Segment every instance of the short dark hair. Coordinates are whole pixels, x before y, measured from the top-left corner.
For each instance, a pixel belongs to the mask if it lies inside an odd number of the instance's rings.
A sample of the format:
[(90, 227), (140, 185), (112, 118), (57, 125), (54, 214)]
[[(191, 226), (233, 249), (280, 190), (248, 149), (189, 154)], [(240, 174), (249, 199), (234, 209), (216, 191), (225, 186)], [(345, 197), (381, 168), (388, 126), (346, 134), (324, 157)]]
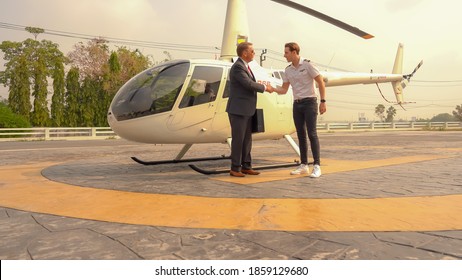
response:
[(241, 57), (244, 51), (248, 49), (249, 47), (253, 45), (252, 43), (248, 42), (244, 42), (240, 43), (237, 47), (236, 51), (238, 56)]
[(285, 44), (285, 48), (289, 48), (290, 51), (296, 51), (296, 54), (299, 55), (300, 49), (299, 45), (298, 44), (294, 42), (290, 42)]

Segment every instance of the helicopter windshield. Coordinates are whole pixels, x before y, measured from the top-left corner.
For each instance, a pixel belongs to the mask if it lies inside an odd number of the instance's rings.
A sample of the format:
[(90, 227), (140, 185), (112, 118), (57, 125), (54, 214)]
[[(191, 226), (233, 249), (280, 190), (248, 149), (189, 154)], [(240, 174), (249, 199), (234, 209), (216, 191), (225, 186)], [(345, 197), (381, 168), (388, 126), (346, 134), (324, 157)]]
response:
[(118, 121), (142, 117), (172, 110), (172, 108), (178, 95), (181, 90), (190, 66), (189, 62), (185, 60), (177, 60), (162, 64), (149, 69), (139, 74), (126, 83), (117, 93), (111, 105), (112, 113)]

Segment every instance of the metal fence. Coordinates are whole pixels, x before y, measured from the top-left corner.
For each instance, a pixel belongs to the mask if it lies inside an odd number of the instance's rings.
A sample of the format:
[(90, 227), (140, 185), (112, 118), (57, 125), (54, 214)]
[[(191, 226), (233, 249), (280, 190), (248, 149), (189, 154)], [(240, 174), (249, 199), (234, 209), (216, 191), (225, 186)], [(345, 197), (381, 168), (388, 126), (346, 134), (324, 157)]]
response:
[[(114, 133), (110, 127), (79, 127), (75, 128), (65, 127), (63, 128), (53, 127), (51, 128), (0, 128), (0, 141), (14, 141), (37, 140), (70, 140), (105, 139), (118, 138), (118, 136)], [(375, 131), (398, 130), (445, 130), (458, 129), (462, 130), (462, 122), (393, 122), (389, 123), (375, 122), (360, 122), (342, 123), (318, 123), (317, 127), (319, 132), (346, 131)]]
[(462, 129), (462, 122), (353, 122), (349, 123), (319, 123), (317, 127), (319, 131), (325, 130), (326, 131), (349, 131), (356, 130), (354, 131), (385, 130), (441, 130), (458, 129)]

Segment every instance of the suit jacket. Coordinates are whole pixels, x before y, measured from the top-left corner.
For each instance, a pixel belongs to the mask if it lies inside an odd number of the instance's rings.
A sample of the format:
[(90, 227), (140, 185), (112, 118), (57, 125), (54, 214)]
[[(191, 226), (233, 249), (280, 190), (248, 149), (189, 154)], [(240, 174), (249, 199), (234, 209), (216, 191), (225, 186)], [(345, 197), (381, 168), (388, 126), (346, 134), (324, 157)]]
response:
[(251, 75), (245, 65), (244, 61), (240, 58), (232, 65), (230, 72), (230, 92), (228, 101), (226, 111), (231, 114), (246, 116), (253, 116), (256, 110), (257, 96), (257, 92), (264, 92), (265, 86), (256, 82), (255, 78)]

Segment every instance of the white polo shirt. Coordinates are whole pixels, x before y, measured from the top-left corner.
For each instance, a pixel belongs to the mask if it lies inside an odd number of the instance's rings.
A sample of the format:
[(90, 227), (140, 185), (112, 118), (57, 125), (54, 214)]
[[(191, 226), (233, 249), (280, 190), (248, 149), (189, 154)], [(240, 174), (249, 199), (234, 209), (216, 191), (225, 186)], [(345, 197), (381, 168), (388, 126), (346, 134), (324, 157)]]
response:
[(289, 82), (292, 87), (294, 98), (295, 100), (310, 97), (316, 97), (315, 84), (314, 78), (320, 74), (318, 69), (311, 63), (307, 60), (300, 57), (300, 61), (298, 67), (294, 67), (291, 63), (285, 70), (285, 76), (283, 79), (283, 83)]

